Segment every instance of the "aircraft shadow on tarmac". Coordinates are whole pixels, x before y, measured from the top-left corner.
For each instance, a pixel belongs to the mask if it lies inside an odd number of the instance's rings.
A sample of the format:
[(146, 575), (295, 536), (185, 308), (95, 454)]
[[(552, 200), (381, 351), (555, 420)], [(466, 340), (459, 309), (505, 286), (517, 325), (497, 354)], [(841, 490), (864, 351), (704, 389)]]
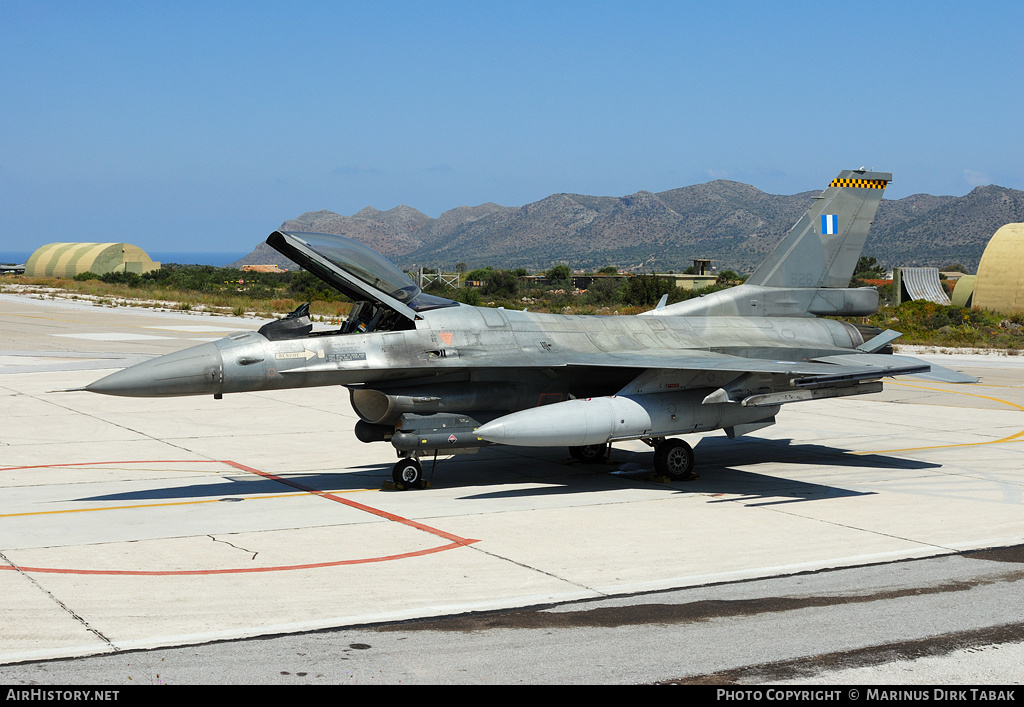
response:
[[(763, 463), (811, 465), (838, 470), (844, 479), (856, 480), (856, 469), (917, 470), (939, 468), (938, 464), (880, 454), (857, 455), (843, 449), (817, 444), (795, 444), (789, 439), (757, 439), (730, 440), (724, 437), (706, 437), (695, 446), (698, 462), (698, 478), (691, 481), (670, 483), (679, 493), (730, 494), (729, 498), (709, 502), (735, 502), (737, 493), (750, 502), (763, 497), (764, 502), (748, 505), (769, 505), (829, 498), (873, 495), (873, 493), (787, 478), (778, 472), (767, 474), (735, 468)], [(534, 480), (539, 482), (552, 481), (556, 483), (538, 487), (510, 489), (466, 496), (473, 499), (539, 496), (621, 488), (623, 483), (648, 484), (653, 473), (651, 459), (653, 453), (614, 449), (611, 454), (611, 463), (603, 465), (574, 464), (574, 477), (566, 480), (565, 472), (545, 478), (539, 475)], [(514, 481), (506, 474), (481, 474), (479, 467), (464, 466), (465, 472), (439, 471), (448, 486), (458, 485), (464, 472), (466, 485), (478, 486), (482, 483), (508, 484)], [(614, 485), (587, 483), (586, 478), (617, 478), (621, 482)]]
[(859, 468), (916, 470), (920, 469), (939, 468), (941, 464), (878, 453), (858, 454), (842, 448), (821, 444), (795, 443), (790, 438), (770, 439), (747, 437), (731, 440), (725, 437), (704, 437), (695, 447), (695, 452), (699, 449), (698, 472), (725, 468), (726, 465), (739, 466), (769, 462)]
[(256, 475), (245, 475), (235, 470), (226, 470), (220, 482), (170, 486), (120, 493), (87, 497), (76, 500), (92, 502), (121, 501), (151, 501), (190, 498), (208, 498), (223, 497), (227, 500), (241, 500), (241, 496), (255, 496), (288, 493), (300, 493), (304, 491), (341, 492), (380, 487), (382, 477), (390, 478), (391, 465), (372, 465), (356, 471), (345, 469), (334, 471), (303, 473), (282, 472), (276, 475), (281, 481)]
[[(768, 474), (737, 468), (765, 463), (810, 465), (838, 470), (844, 479), (856, 480), (856, 470), (917, 470), (939, 468), (938, 464), (880, 454), (854, 454), (839, 448), (816, 444), (795, 443), (790, 439), (774, 439), (705, 437), (696, 446), (698, 479), (670, 484), (678, 493), (727, 494), (731, 497), (710, 502), (736, 501), (737, 494), (751, 501), (766, 499), (762, 505), (872, 494), (866, 492), (788, 478), (778, 471)], [(433, 483), (449, 488), (518, 484), (517, 488), (468, 495), (464, 499), (510, 498), (618, 490), (626, 485), (651, 483), (653, 452), (613, 449), (606, 464), (582, 464), (571, 462), (561, 449), (535, 449), (530, 457), (512, 456), (503, 448), (483, 449), (477, 456), (439, 461), (435, 470), (430, 459), (424, 458), (425, 477)], [(222, 482), (172, 486), (84, 498), (80, 501), (140, 501), (220, 497), (240, 501), (240, 497), (314, 490), (328, 492), (379, 488), (390, 479), (391, 464), (374, 463), (335, 471), (277, 474), (282, 481), (264, 477), (239, 475), (237, 471), (226, 472)], [(522, 483), (538, 484), (523, 489)]]

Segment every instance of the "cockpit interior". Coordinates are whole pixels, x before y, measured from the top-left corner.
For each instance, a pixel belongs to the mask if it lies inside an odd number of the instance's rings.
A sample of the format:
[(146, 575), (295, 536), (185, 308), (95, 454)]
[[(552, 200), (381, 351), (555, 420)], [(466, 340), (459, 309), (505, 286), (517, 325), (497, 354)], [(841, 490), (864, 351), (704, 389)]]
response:
[(285, 318), (265, 325), (258, 331), (271, 340), (327, 335), (338, 335), (413, 329), (420, 313), (431, 309), (459, 306), (458, 302), (425, 293), (403, 272), (383, 256), (362, 244), (340, 235), (275, 231), (267, 240), (268, 244), (294, 262), (351, 298), (354, 302), (348, 317), (337, 330), (313, 333), (308, 303), (303, 304)]

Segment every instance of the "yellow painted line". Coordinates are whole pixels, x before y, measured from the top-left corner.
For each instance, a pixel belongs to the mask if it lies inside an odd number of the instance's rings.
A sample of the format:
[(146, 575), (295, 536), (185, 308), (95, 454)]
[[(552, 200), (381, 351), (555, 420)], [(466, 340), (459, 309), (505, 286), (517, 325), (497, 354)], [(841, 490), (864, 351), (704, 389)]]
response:
[(899, 382), (895, 382), (892, 384), (906, 387), (910, 387), (939, 392), (950, 393), (985, 399), (1017, 408), (1024, 411), (1024, 406), (1008, 401), (990, 396), (964, 392), (959, 390), (952, 390), (948, 389), (931, 387), (922, 385)]
[[(117, 506), (108, 506), (93, 508), (86, 508), (4, 514), (0, 514), (0, 518), (6, 518), (89, 512), (154, 508), (222, 502), (223, 498), (201, 500)], [(241, 496), (242, 500), (260, 500), (317, 495), (306, 492), (297, 492), (294, 493), (252, 496)], [(332, 491), (325, 491), (320, 493), (349, 493), (375, 490), (373, 489), (354, 489), (356, 490)], [(224, 498), (240, 498), (238, 497), (228, 496)]]
[(87, 470), (93, 470), (127, 472), (144, 472), (163, 473), (167, 472), (184, 473), (196, 473), (204, 475), (223, 475), (224, 470), (191, 468), (158, 468), (134, 467), (127, 469), (121, 466), (108, 466), (87, 464), (75, 465), (58, 465), (51, 465), (7, 467), (0, 468), (0, 471), (12, 471), (44, 469), (48, 471), (55, 470), (80, 471), (87, 466)]
[[(862, 455), (914, 451), (987, 445), (1011, 442), (1024, 437), (1024, 430), (1015, 434), (996, 440), (980, 442), (938, 445), (873, 451), (853, 452), (853, 454)], [(899, 382), (894, 382), (890, 384), (925, 390), (963, 395), (984, 399), (1007, 405), (1024, 411), (1024, 406), (995, 397), (960, 391)]]
[[(28, 512), (22, 513), (0, 514), (0, 518), (71, 513), (90, 512), (129, 509), (137, 509), (189, 505), (220, 502), (220, 498), (202, 500), (148, 504), (117, 506), (110, 506), (94, 508), (67, 509), (61, 510)], [(265, 498), (277, 498), (303, 495), (301, 494), (280, 494), (271, 496), (243, 497), (247, 500), (255, 500)]]

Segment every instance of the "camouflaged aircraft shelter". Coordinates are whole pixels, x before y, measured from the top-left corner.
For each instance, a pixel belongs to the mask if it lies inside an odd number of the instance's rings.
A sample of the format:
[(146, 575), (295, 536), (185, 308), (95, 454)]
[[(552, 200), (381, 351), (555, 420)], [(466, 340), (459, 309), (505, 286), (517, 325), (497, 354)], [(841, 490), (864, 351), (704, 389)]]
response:
[(101, 275), (113, 272), (123, 272), (141, 274), (160, 268), (160, 262), (155, 262), (139, 247), (125, 243), (51, 243), (36, 250), (26, 263), (25, 275), (30, 276), (72, 277), (85, 272), (92, 272)]
[(1024, 223), (1011, 223), (1003, 226), (996, 231), (987, 245), (980, 261), (973, 293), (973, 306), (1005, 313), (1020, 312), (1024, 311)]
[(955, 283), (953, 291), (951, 301), (954, 306), (969, 308), (973, 307), (973, 295), (977, 279), (977, 275), (964, 275)]

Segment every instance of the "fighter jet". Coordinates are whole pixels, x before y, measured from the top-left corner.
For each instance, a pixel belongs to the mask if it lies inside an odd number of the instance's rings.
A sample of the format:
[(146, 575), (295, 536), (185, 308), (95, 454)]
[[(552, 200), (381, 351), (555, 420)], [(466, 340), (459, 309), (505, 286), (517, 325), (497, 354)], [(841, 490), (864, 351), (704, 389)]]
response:
[(878, 311), (877, 290), (848, 287), (890, 174), (863, 170), (841, 171), (744, 285), (689, 300), (633, 316), (563, 315), (471, 306), (422, 292), (400, 269), (366, 246), (337, 235), (274, 231), (266, 243), (354, 300), (350, 314), (337, 330), (314, 331), (306, 305), (254, 332), (243, 332), (132, 366), (85, 386), (84, 391), (123, 396), (213, 395), (314, 386), (346, 386), (358, 420), (354, 434), (362, 443), (389, 442), (398, 453), (392, 476), (397, 488), (423, 487), (423, 457), (475, 452), (486, 445), (568, 446), (572, 456), (584, 462), (603, 460), (614, 441), (641, 440), (653, 448), (655, 472), (672, 479), (688, 479), (695, 469), (692, 446), (676, 436), (722, 429), (731, 439), (772, 425), (783, 404), (880, 392), (883, 377), (912, 375), (953, 382), (974, 382), (971, 377), (890, 352), (896, 331), (879, 332), (821, 316), (864, 316)]

